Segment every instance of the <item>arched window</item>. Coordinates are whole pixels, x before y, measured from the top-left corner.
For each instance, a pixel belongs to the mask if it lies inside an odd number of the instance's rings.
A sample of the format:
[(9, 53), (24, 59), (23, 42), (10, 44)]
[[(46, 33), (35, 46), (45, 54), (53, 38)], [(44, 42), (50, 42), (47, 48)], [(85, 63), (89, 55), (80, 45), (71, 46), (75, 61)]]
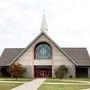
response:
[(41, 43), (37, 45), (36, 44), (35, 51), (35, 59), (51, 59), (52, 55), (52, 48), (50, 47), (51, 46), (46, 43)]

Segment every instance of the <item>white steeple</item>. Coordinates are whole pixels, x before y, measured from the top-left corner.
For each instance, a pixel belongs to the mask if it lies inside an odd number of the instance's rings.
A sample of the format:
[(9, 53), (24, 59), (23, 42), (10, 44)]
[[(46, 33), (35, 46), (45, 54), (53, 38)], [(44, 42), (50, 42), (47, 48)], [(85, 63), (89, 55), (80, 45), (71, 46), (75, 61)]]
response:
[(41, 25), (41, 29), (39, 30), (44, 31), (46, 31), (44, 32), (48, 31), (48, 28), (45, 15), (44, 13), (43, 16)]

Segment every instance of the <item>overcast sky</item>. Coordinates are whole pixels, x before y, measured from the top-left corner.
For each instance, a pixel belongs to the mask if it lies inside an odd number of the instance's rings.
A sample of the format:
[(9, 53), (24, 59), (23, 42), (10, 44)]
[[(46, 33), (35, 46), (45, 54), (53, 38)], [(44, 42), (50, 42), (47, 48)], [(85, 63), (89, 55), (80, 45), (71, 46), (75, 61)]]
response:
[(25, 47), (40, 33), (41, 21), (42, 21), (43, 9), (45, 9), (46, 19), (47, 17), (48, 31), (48, 35), (61, 47), (86, 47), (90, 53), (90, 14), (90, 0), (0, 0), (0, 54), (1, 54), (4, 48), (20, 48)]

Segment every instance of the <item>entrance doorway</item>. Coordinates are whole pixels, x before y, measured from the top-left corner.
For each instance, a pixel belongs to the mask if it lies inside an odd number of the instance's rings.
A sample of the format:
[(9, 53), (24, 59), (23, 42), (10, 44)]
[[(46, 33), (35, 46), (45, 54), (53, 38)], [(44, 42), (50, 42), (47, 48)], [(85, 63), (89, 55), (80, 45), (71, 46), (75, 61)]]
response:
[(52, 77), (52, 66), (34, 66), (34, 76), (37, 77), (45, 78), (46, 77)]

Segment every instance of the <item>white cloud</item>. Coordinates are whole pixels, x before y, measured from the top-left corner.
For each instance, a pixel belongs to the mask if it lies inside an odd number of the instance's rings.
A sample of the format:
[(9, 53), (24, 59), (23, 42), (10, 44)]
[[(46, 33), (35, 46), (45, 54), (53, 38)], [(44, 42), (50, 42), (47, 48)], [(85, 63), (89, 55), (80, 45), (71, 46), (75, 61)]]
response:
[(48, 33), (56, 42), (60, 41), (59, 42), (58, 44), (63, 47), (63, 46), (68, 47), (87, 47), (90, 54), (90, 42), (89, 38), (90, 34), (90, 0), (0, 0), (0, 47), (1, 49), (0, 53), (2, 52), (3, 48), (10, 47), (24, 47), (40, 32), (40, 28), (43, 11), (44, 8), (46, 13), (48, 26), (49, 30)]

